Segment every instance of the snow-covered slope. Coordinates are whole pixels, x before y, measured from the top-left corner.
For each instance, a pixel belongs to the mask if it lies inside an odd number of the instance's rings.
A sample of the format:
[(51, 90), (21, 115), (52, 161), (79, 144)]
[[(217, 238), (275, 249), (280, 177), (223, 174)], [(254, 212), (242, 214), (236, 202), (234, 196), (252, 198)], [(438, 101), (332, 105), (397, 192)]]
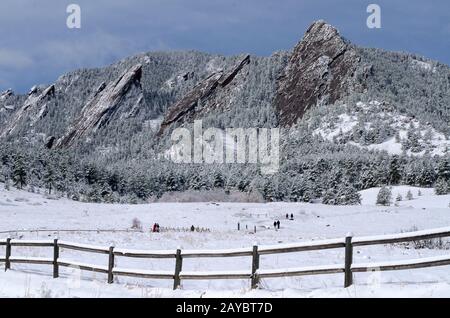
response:
[(370, 150), (386, 151), (391, 154), (402, 154), (422, 156), (426, 153), (442, 156), (450, 154), (450, 141), (443, 133), (439, 132), (427, 123), (422, 123), (416, 119), (399, 113), (392, 107), (384, 103), (376, 101), (372, 101), (368, 103), (358, 102), (354, 106), (350, 105), (339, 105), (328, 114), (321, 118), (321, 125), (314, 130), (314, 134), (319, 135), (328, 140), (333, 142), (342, 144), (346, 143)]

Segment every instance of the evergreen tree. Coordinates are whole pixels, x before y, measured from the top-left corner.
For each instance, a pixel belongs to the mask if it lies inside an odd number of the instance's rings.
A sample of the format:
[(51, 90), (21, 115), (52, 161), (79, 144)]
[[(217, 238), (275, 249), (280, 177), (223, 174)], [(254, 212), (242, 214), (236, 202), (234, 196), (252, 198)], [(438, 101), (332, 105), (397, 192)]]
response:
[(377, 196), (377, 199), (376, 204), (386, 206), (390, 206), (392, 199), (392, 193), (390, 189), (388, 187), (384, 186), (380, 189), (380, 190)]
[(449, 193), (449, 185), (445, 179), (443, 178), (439, 178), (436, 182), (434, 188), (436, 195), (445, 195)]
[(399, 184), (401, 177), (399, 158), (399, 157), (395, 155), (391, 158), (389, 168), (389, 183), (395, 185)]
[(336, 200), (338, 205), (357, 205), (361, 204), (361, 196), (358, 192), (356, 188), (348, 183), (347, 183), (339, 187), (338, 186), (337, 195), (337, 200)]
[(48, 165), (45, 172), (44, 177), (44, 182), (48, 190), (48, 194), (50, 195), (55, 182), (55, 175), (53, 167), (50, 165)]
[(14, 164), (13, 175), (14, 185), (20, 189), (24, 189), (23, 188), (27, 183), (27, 172), (25, 164), (25, 160), (24, 157), (20, 154), (18, 154), (14, 159)]
[(444, 156), (439, 160), (438, 167), (438, 171), (437, 175), (439, 179), (440, 178), (448, 182), (450, 182), (450, 157), (446, 156)]
[(88, 193), (87, 198), (89, 202), (100, 203), (102, 202), (102, 193), (101, 195), (102, 190), (100, 185), (96, 184), (95, 184)]
[(411, 191), (412, 190), (408, 190), (408, 191), (406, 196), (407, 200), (413, 200), (413, 195)]
[(215, 188), (224, 188), (225, 182), (225, 181), (220, 171), (216, 171), (214, 174), (214, 179), (213, 184)]
[(332, 188), (327, 190), (326, 190), (324, 195), (322, 199), (322, 203), (328, 205), (337, 205), (337, 194), (334, 188)]
[(422, 163), (422, 165), (419, 176), (417, 181), (420, 186), (431, 187), (432, 183), (433, 184), (436, 179), (436, 175), (435, 170), (429, 158), (429, 157), (424, 156)]
[(131, 186), (131, 189), (137, 198), (144, 200), (147, 199), (150, 194), (150, 190), (149, 185), (144, 175), (137, 175), (132, 178), (130, 186)]

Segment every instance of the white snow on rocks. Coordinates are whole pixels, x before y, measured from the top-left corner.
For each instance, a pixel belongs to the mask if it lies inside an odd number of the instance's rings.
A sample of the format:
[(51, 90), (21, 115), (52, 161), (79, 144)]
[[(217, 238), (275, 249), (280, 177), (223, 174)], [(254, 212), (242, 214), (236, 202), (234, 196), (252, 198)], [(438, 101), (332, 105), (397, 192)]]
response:
[[(323, 118), (321, 126), (312, 133), (319, 135), (328, 141), (337, 142), (344, 142), (364, 149), (380, 151), (386, 151), (391, 154), (401, 155), (404, 150), (402, 144), (408, 137), (408, 130), (412, 129), (416, 129), (418, 134), (418, 142), (423, 150), (417, 151), (410, 149), (404, 151), (407, 155), (423, 156), (427, 151), (431, 156), (436, 155), (442, 156), (450, 154), (450, 140), (446, 139), (445, 135), (439, 132), (429, 125), (421, 123), (416, 119), (403, 115), (399, 114), (392, 109), (384, 109), (377, 114), (377, 110), (386, 107), (377, 101), (373, 101), (367, 104), (360, 102), (356, 103), (358, 110), (350, 113), (345, 112), (337, 116), (328, 118)], [(394, 136), (389, 137), (379, 143), (365, 144), (351, 140), (350, 136), (359, 123), (359, 115), (368, 115), (375, 116), (395, 131), (398, 135), (399, 139)], [(364, 123), (364, 129), (369, 130), (374, 128), (374, 124), (370, 121)]]

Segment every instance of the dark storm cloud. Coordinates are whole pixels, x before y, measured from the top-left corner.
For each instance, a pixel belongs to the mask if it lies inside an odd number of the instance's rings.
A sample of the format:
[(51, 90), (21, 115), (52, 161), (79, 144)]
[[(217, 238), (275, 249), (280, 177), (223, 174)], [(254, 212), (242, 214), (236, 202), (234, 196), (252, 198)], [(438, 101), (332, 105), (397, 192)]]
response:
[[(338, 28), (342, 34), (356, 44), (417, 53), (450, 64), (450, 2), (446, 0), (425, 1), (389, 0), (378, 1), (348, 0), (309, 1), (279, 0), (119, 0), (2, 0), (0, 4), (0, 90), (11, 87), (16, 90), (25, 91), (35, 83), (50, 83), (63, 73), (81, 67), (103, 66), (126, 56), (144, 51), (193, 49), (224, 54), (233, 54), (245, 52), (261, 55), (268, 55), (277, 50), (290, 49), (299, 41), (307, 27), (313, 20), (324, 19)], [(371, 30), (366, 27), (366, 8), (369, 3), (378, 3), (382, 9), (382, 30)], [(71, 3), (80, 4), (82, 11), (82, 29), (70, 31), (66, 26), (66, 7)]]

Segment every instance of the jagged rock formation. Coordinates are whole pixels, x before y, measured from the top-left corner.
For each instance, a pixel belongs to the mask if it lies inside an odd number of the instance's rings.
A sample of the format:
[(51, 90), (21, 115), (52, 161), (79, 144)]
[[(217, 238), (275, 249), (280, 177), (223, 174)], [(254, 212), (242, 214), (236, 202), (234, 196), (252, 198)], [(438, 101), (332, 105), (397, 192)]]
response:
[(40, 93), (38, 87), (33, 87), (31, 91), (29, 92), (28, 97), (21, 108), (17, 111), (9, 121), (7, 125), (0, 131), (0, 137), (4, 137), (9, 135), (18, 128), (21, 124), (25, 123), (29, 126), (33, 126), (37, 121), (45, 117), (47, 113), (48, 109), (48, 104), (55, 96), (55, 85), (51, 85)]
[[(228, 72), (221, 70), (213, 73), (199, 84), (191, 91), (175, 104), (169, 108), (160, 129), (159, 134), (160, 135), (171, 125), (176, 122), (182, 122), (187, 120), (199, 113), (205, 112), (203, 108), (196, 108), (201, 104), (206, 102), (210, 99), (220, 90), (225, 88), (230, 84), (246, 65), (250, 64), (250, 55), (246, 55), (243, 59)], [(218, 101), (213, 108), (219, 108)]]
[(91, 99), (83, 108), (80, 114), (73, 124), (68, 129), (65, 135), (56, 142), (55, 147), (67, 147), (73, 144), (90, 133), (95, 133), (97, 129), (107, 124), (114, 116), (120, 107), (122, 116), (133, 116), (139, 109), (143, 102), (142, 89), (140, 81), (142, 74), (142, 64), (137, 64), (123, 74), (116, 80), (108, 84), (102, 83), (95, 91)]
[(349, 91), (352, 87), (360, 59), (354, 47), (341, 37), (336, 29), (323, 21), (317, 21), (310, 26), (303, 38), (295, 48), (282, 77), (280, 78), (275, 102), (275, 106), (278, 112), (280, 126), (290, 126), (296, 123), (308, 109), (317, 104), (328, 104), (333, 103)]
[(14, 92), (10, 89), (9, 89), (5, 91), (0, 94), (0, 101), (6, 100), (9, 97), (14, 95)]

